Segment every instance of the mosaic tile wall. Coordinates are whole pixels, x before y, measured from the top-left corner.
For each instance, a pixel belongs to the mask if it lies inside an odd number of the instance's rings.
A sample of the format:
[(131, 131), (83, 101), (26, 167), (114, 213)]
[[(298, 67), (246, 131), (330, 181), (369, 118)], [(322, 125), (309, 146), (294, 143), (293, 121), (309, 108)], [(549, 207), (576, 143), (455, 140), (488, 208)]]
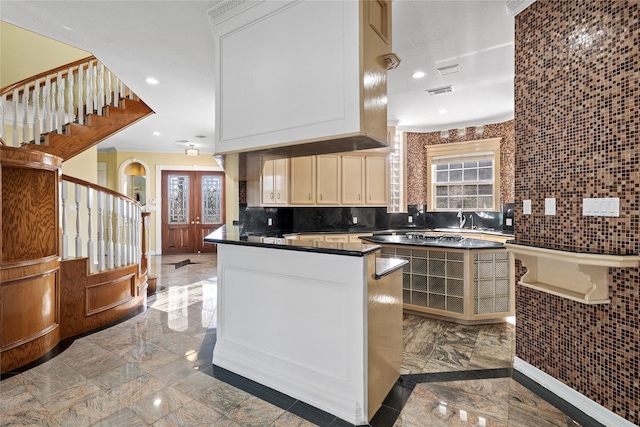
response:
[[(516, 17), (515, 50), (515, 131), (516, 137), (515, 232), (517, 241), (539, 246), (611, 253), (638, 253), (640, 249), (640, 143), (640, 83), (640, 19), (638, 1), (582, 0), (569, 1), (538, 0)], [(516, 355), (634, 424), (640, 424), (640, 274), (638, 268), (609, 270), (610, 304), (590, 306), (519, 286), (516, 292)], [(582, 217), (582, 197), (620, 197), (620, 217)], [(545, 197), (556, 197), (557, 216), (544, 216)], [(522, 215), (522, 199), (532, 199), (533, 215)]]
[(421, 205), (427, 203), (426, 185), (429, 174), (426, 167), (426, 146), (433, 145), (484, 139), (502, 138), (501, 145), (501, 203), (513, 203), (515, 199), (514, 186), (514, 153), (515, 149), (514, 126), (514, 120), (501, 123), (484, 125), (483, 134), (477, 134), (474, 127), (466, 128), (464, 136), (459, 136), (457, 129), (449, 130), (449, 138), (441, 138), (441, 132), (417, 133), (407, 133), (407, 200), (409, 205)]

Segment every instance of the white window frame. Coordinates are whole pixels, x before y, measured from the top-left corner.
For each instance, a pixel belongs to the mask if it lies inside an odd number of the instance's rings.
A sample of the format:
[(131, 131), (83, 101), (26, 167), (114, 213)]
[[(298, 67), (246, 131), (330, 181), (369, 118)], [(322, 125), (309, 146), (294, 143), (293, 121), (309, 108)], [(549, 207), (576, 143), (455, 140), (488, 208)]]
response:
[(426, 146), (428, 179), (427, 192), (428, 210), (441, 212), (450, 211), (457, 211), (457, 208), (437, 208), (435, 187), (436, 185), (434, 164), (440, 159), (449, 157), (453, 160), (463, 162), (465, 157), (472, 157), (482, 155), (493, 156), (494, 165), (493, 190), (493, 204), (490, 208), (472, 209), (475, 211), (500, 211), (500, 144), (501, 138), (494, 138), (492, 139), (487, 139), (445, 144)]

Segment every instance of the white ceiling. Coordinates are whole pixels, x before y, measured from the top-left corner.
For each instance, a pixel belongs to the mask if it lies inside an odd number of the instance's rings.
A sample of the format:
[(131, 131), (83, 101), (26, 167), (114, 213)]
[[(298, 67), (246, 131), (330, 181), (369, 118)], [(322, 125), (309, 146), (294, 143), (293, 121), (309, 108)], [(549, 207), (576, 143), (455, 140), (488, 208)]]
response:
[[(214, 153), (214, 42), (206, 11), (219, 1), (50, 1), (21, 1), (3, 0), (0, 9), (1, 20), (93, 53), (157, 113), (101, 143), (98, 150), (166, 152), (183, 153), (187, 144), (174, 141), (187, 139), (204, 153)], [(402, 60), (400, 66), (388, 73), (388, 119), (401, 130), (433, 131), (500, 122), (513, 118), (514, 99), (513, 86), (514, 70), (513, 19), (502, 0), (443, 1), (427, 0), (393, 0), (393, 50)], [(424, 90), (453, 84), (453, 93), (431, 96)], [(460, 73), (440, 76), (436, 68), (459, 64)], [(417, 70), (425, 71), (427, 76), (417, 81), (410, 76)], [(143, 81), (152, 75), (161, 83), (153, 87)]]

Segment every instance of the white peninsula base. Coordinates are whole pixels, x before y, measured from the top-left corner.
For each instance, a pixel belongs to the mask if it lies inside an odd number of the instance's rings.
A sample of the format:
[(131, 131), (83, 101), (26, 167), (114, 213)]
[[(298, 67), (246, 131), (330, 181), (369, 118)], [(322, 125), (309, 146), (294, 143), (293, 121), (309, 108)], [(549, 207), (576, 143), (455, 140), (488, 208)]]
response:
[[(213, 355), (214, 364), (307, 403), (356, 425), (366, 424), (378, 408), (398, 377), (402, 356), (402, 311), (401, 268), (376, 280), (376, 253), (370, 249), (359, 256), (322, 253), (322, 247), (312, 251), (279, 249), (277, 245), (247, 246), (235, 244), (218, 244), (218, 287), (217, 340)], [(361, 245), (347, 245), (351, 247), (368, 248)]]

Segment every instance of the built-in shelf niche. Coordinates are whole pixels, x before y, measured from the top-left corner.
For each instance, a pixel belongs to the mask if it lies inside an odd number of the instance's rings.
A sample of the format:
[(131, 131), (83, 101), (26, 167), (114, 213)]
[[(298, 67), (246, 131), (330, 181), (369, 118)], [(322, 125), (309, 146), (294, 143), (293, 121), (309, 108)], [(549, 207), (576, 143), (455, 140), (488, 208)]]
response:
[(618, 268), (638, 267), (640, 256), (636, 255), (613, 255), (597, 254), (563, 251), (523, 245), (507, 243), (506, 247), (523, 265), (527, 270), (518, 283), (523, 286), (566, 298), (586, 304), (603, 304), (610, 303), (608, 280), (608, 271), (609, 267)]

